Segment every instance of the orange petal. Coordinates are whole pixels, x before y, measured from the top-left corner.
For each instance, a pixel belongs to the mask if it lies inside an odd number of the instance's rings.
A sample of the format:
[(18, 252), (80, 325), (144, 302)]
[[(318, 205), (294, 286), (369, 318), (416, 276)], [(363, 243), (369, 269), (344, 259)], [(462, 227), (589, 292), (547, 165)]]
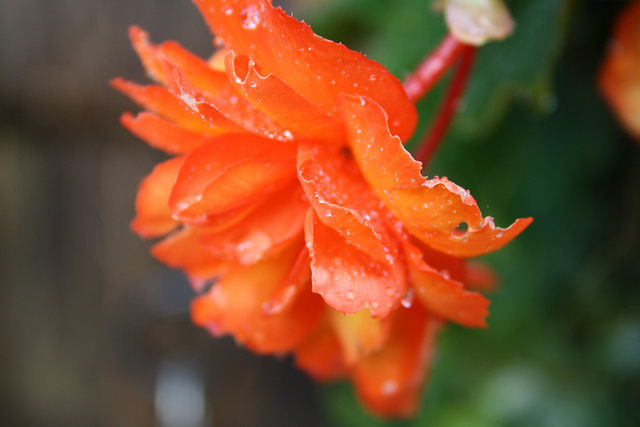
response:
[(277, 143), (250, 135), (226, 135), (218, 137), (212, 141), (197, 148), (187, 155), (177, 177), (169, 199), (169, 205), (174, 215), (184, 221), (205, 221), (207, 216), (238, 207), (279, 188), (293, 179), (295, 172), (295, 155), (296, 149), (294, 145)]
[(139, 27), (135, 26), (131, 26), (129, 29), (129, 37), (133, 46), (143, 65), (149, 77), (155, 81), (162, 84), (166, 84), (166, 81), (163, 66), (160, 59), (160, 51), (159, 47), (150, 43), (148, 33)]
[(195, 299), (192, 304), (192, 318), (195, 324), (207, 328), (213, 335), (232, 334), (236, 340), (255, 352), (266, 354), (287, 352), (296, 347), (319, 323), (324, 313), (325, 306), (320, 298), (308, 289), (300, 293), (295, 302), (288, 309), (272, 314), (265, 313), (262, 306), (269, 301), (274, 291), (280, 287), (281, 281), (286, 280), (300, 250), (300, 246), (296, 245), (276, 257), (261, 261), (249, 267), (236, 265), (214, 285), (209, 292)]
[(295, 302), (297, 298), (310, 284), (311, 275), (309, 253), (307, 249), (303, 248), (300, 252), (290, 271), (286, 280), (282, 281), (278, 287), (274, 291), (267, 303), (263, 303), (262, 308), (265, 313), (271, 315), (287, 309)]
[(196, 132), (208, 133), (211, 132), (211, 127), (208, 122), (204, 121), (201, 116), (183, 104), (165, 88), (151, 85), (145, 86), (141, 86), (124, 80), (120, 78), (116, 78), (111, 81), (111, 85), (115, 88), (131, 98), (135, 102), (145, 108), (167, 119), (180, 125), (189, 130)]
[(202, 91), (207, 97), (214, 97), (221, 94), (228, 97), (238, 95), (233, 89), (225, 72), (220, 70), (213, 69), (206, 61), (183, 48), (179, 43), (173, 41), (169, 41), (162, 44), (159, 51), (164, 58), (182, 73), (185, 78), (195, 87)]
[(483, 218), (476, 202), (467, 191), (445, 178), (428, 180), (420, 175), (421, 164), (413, 159), (403, 146), (398, 138), (391, 135), (386, 124), (386, 115), (383, 109), (370, 99), (344, 96), (343, 106), (352, 151), (355, 159), (363, 171), (365, 177), (376, 193), (384, 202), (386, 206), (411, 234), (434, 249), (456, 256), (469, 257), (484, 254), (501, 248), (531, 223), (531, 218), (519, 219), (506, 229), (496, 227), (491, 217)]
[(192, 109), (200, 113), (203, 119), (215, 127), (220, 127), (236, 132), (250, 131), (264, 137), (281, 141), (288, 141), (292, 140), (292, 134), (284, 127), (274, 122), (274, 120), (253, 106), (231, 86), (226, 89), (220, 89), (215, 96), (205, 92), (200, 88), (193, 85), (189, 79), (189, 75), (183, 75), (183, 71), (164, 59), (165, 71), (171, 92)]
[(269, 198), (241, 221), (230, 228), (217, 233), (206, 233), (199, 242), (213, 253), (236, 261), (243, 265), (250, 265), (260, 260), (270, 252), (290, 243), (292, 239), (302, 235), (308, 203), (302, 195), (302, 191), (297, 183), (293, 186), (289, 186)]
[(125, 127), (132, 133), (144, 140), (151, 146), (171, 154), (183, 154), (188, 152), (200, 145), (212, 139), (205, 134), (190, 131), (173, 123), (167, 121), (151, 113), (142, 112), (135, 117), (129, 113), (124, 113), (121, 117), (121, 123)]
[(230, 81), (234, 84), (238, 91), (254, 106), (285, 128), (293, 138), (301, 138), (321, 140), (338, 145), (344, 145), (346, 141), (344, 127), (341, 122), (325, 113), (323, 106), (312, 102), (301, 95), (280, 78), (270, 73), (265, 77), (259, 74), (252, 59), (242, 56), (236, 56), (232, 50), (226, 56), (226, 66)]
[(390, 265), (378, 261), (348, 243), (333, 229), (323, 224), (313, 210), (310, 210), (306, 220), (305, 231), (306, 238), (311, 257), (312, 279), (312, 290), (321, 295), (329, 306), (342, 313), (355, 313), (368, 307), (373, 317), (384, 318), (399, 305), (400, 297), (406, 290), (405, 269), (401, 262)]
[(414, 131), (417, 120), (416, 108), (409, 101), (400, 82), (381, 65), (342, 45), (315, 35), (308, 25), (289, 16), (279, 8), (273, 8), (268, 0), (217, 1), (215, 7), (210, 0), (194, 0), (214, 34), (224, 41), (225, 45), (237, 53), (250, 57), (261, 67), (263, 75), (274, 74), (281, 78), (296, 91), (311, 101), (328, 106), (328, 112), (337, 113), (337, 97), (339, 93), (362, 94), (376, 100), (389, 113), (391, 130), (403, 139), (409, 138)]
[(317, 381), (332, 381), (344, 378), (348, 375), (348, 368), (343, 361), (340, 343), (336, 335), (333, 331), (328, 321), (324, 321), (318, 329), (298, 346), (294, 352), (295, 356), (295, 363), (297, 367), (305, 372)]
[(362, 310), (357, 313), (348, 315), (333, 310), (329, 310), (329, 320), (339, 340), (344, 362), (347, 366), (351, 366), (356, 363), (361, 358), (373, 352), (381, 349), (388, 339), (393, 321), (393, 315), (383, 319), (372, 318), (368, 310)]
[(184, 270), (194, 280), (200, 279), (204, 280), (214, 278), (226, 270), (227, 266), (227, 262), (217, 257), (212, 256), (210, 252), (201, 246), (198, 242), (199, 237), (198, 233), (191, 228), (186, 228), (172, 234), (152, 247), (151, 252), (159, 261), (173, 268), (179, 268)]
[(488, 307), (490, 303), (485, 297), (478, 293), (467, 291), (462, 283), (449, 278), (449, 272), (439, 272), (425, 263), (419, 250), (409, 243), (405, 241), (405, 248), (409, 261), (413, 287), (416, 295), (423, 305), (436, 315), (469, 327), (486, 327), (485, 319), (488, 315)]
[(136, 199), (136, 216), (131, 224), (132, 230), (144, 238), (158, 237), (171, 231), (178, 225), (178, 221), (174, 219), (168, 206), (169, 195), (180, 166), (184, 158), (182, 157), (175, 157), (156, 166), (150, 175), (145, 178), (140, 185)]
[(439, 323), (428, 316), (425, 310), (417, 303), (410, 308), (400, 308), (396, 312), (392, 331), (384, 348), (361, 359), (354, 368), (353, 378), (358, 396), (376, 415), (386, 417), (409, 417), (415, 414), (419, 403), (426, 374), (432, 358), (435, 334)]
[(496, 272), (488, 265), (478, 262), (468, 262), (466, 270), (466, 274), (465, 287), (487, 292), (494, 291), (499, 287), (500, 278)]
[(623, 11), (616, 22), (612, 39), (600, 72), (599, 81), (602, 91), (622, 123), (633, 136), (640, 141), (640, 1), (632, 1)]
[(396, 243), (392, 240), (383, 221), (384, 209), (379, 206), (379, 201), (362, 177), (355, 163), (345, 157), (342, 151), (325, 147), (300, 144), (298, 155), (298, 178), (312, 206), (323, 223), (336, 231), (349, 243), (378, 261), (392, 265), (397, 255)]

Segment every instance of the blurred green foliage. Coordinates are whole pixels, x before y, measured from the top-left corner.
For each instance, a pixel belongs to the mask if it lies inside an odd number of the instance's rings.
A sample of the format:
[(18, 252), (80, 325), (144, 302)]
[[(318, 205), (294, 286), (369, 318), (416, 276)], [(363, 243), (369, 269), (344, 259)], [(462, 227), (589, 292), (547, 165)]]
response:
[[(430, 175), (444, 175), (471, 191), (485, 215), (495, 216), (498, 226), (506, 226), (517, 217), (534, 216), (534, 224), (506, 248), (483, 259), (495, 267), (503, 279), (499, 289), (493, 296), (488, 330), (470, 330), (450, 324), (441, 332), (437, 354), (419, 417), (409, 422), (384, 422), (367, 415), (356, 402), (350, 387), (343, 384), (325, 387), (323, 394), (327, 410), (327, 426), (567, 426), (640, 425), (640, 259), (640, 147), (621, 130), (598, 93), (596, 75), (613, 22), (624, 2), (588, 2), (561, 0), (523, 0), (508, 2), (517, 26), (510, 39), (482, 47), (460, 111), (443, 146), (426, 172)], [(403, 79), (438, 43), (446, 32), (442, 17), (426, 0), (336, 0), (306, 18), (316, 32), (366, 53)], [(421, 118), (414, 146), (430, 123), (443, 92), (444, 82), (418, 104)]]

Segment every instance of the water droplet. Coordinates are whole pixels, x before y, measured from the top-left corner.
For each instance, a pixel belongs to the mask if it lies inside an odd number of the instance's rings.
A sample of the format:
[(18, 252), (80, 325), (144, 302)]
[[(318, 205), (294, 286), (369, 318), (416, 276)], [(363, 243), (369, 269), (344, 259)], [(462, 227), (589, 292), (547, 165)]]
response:
[(385, 291), (385, 293), (389, 296), (393, 296), (395, 294), (395, 290), (391, 287), (387, 287)]
[(293, 139), (293, 135), (289, 130), (285, 130), (283, 133), (284, 136), (286, 140), (291, 140)]
[(325, 210), (325, 216), (328, 218), (332, 216), (332, 212), (327, 210), (326, 212)]
[(257, 87), (257, 82), (251, 82), (250, 85), (250, 87), (254, 88)]
[(233, 13), (233, 8), (231, 6), (227, 5), (223, 10), (223, 13), (228, 16), (231, 16)]
[(409, 289), (403, 296), (401, 302), (402, 306), (406, 308), (410, 308), (412, 305), (414, 297), (413, 291)]
[(199, 111), (197, 105), (195, 98), (188, 93), (186, 92), (182, 92), (180, 96), (180, 99), (185, 103), (193, 110), (197, 112)]
[(374, 310), (378, 308), (379, 307), (379, 303), (376, 301), (372, 301), (370, 304), (372, 309), (374, 309)]
[(375, 81), (376, 80), (376, 76), (372, 74), (372, 75), (369, 76), (369, 80), (371, 81)]
[(354, 300), (356, 295), (355, 292), (356, 291), (350, 290), (346, 292), (346, 298), (350, 300)]
[(497, 238), (501, 238), (503, 236), (503, 232), (497, 232), (495, 236)]
[(262, 17), (257, 7), (252, 5), (245, 8), (241, 11), (239, 15), (241, 22), (242, 27), (248, 30), (253, 30), (257, 28), (261, 21)]

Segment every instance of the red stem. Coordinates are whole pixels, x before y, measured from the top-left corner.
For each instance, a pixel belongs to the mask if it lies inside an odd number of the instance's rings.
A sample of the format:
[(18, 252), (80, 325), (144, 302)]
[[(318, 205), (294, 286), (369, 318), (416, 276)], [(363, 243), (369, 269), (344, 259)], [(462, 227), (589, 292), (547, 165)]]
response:
[(426, 165), (436, 151), (443, 139), (456, 112), (462, 94), (466, 85), (475, 58), (476, 48), (468, 45), (462, 45), (460, 53), (460, 61), (451, 80), (445, 96), (441, 104), (437, 115), (433, 123), (426, 136), (420, 144), (415, 156), (415, 159), (420, 161)]
[(460, 54), (464, 51), (467, 46), (460, 42), (449, 33), (436, 49), (427, 57), (423, 61), (416, 71), (407, 77), (403, 84), (410, 101), (415, 102), (422, 98), (439, 80), (445, 72), (449, 69)]

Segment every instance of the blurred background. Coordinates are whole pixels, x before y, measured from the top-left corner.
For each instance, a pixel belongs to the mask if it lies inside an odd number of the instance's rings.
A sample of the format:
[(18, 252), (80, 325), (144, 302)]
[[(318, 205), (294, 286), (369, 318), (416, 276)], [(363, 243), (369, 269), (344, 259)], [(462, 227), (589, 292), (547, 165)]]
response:
[[(163, 156), (118, 126), (122, 111), (138, 111), (132, 103), (109, 87), (108, 80), (119, 75), (137, 82), (147, 81), (127, 39), (127, 26), (137, 24), (148, 30), (155, 42), (174, 39), (203, 57), (212, 54), (211, 34), (189, 0), (0, 0), (0, 399), (0, 426), (290, 426), (305, 425), (563, 426), (640, 426), (640, 145), (620, 128), (596, 89), (597, 73), (615, 17), (628, 1), (524, 0), (508, 2), (517, 25), (514, 35), (505, 42), (488, 45), (480, 51), (462, 108), (428, 175), (445, 175), (472, 192), (483, 212), (504, 227), (517, 217), (534, 216), (534, 224), (503, 250), (484, 259), (502, 275), (501, 285), (493, 295), (488, 330), (468, 330), (452, 325), (443, 330), (420, 416), (410, 422), (384, 423), (369, 417), (354, 401), (349, 385), (315, 386), (287, 360), (252, 356), (228, 338), (213, 339), (190, 323), (188, 311), (191, 292), (182, 274), (162, 267), (147, 253), (151, 244), (129, 232), (137, 184)], [(295, 0), (274, 2), (310, 24), (321, 35), (342, 42), (383, 64), (403, 79), (446, 34), (442, 16), (425, 0)], [(418, 136), (427, 128), (444, 90), (439, 86), (419, 104), (421, 119)]]

